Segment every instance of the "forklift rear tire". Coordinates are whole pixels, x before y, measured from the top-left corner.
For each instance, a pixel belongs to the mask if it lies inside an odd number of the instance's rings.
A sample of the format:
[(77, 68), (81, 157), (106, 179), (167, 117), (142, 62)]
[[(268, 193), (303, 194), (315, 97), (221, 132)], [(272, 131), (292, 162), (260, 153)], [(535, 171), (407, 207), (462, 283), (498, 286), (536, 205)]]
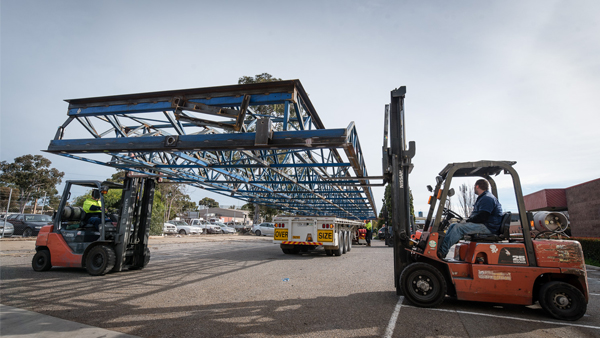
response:
[(405, 268), (400, 277), (400, 281), (403, 293), (405, 298), (415, 305), (421, 307), (434, 307), (442, 303), (445, 297), (447, 291), (447, 287), (445, 279), (440, 271), (428, 263), (417, 262), (409, 265)]
[(574, 321), (579, 319), (586, 313), (587, 305), (585, 298), (581, 291), (575, 287), (564, 282), (555, 281), (544, 284), (540, 290), (539, 297), (539, 302), (544, 311), (556, 319)]
[(50, 251), (46, 249), (40, 249), (34, 256), (32, 260), (32, 266), (34, 270), (35, 271), (39, 272), (46, 271), (50, 270), (52, 266), (51, 263)]
[(89, 274), (95, 276), (103, 275), (112, 270), (115, 264), (116, 260), (116, 256), (114, 250), (110, 247), (103, 245), (99, 245), (92, 248), (86, 257), (86, 268)]

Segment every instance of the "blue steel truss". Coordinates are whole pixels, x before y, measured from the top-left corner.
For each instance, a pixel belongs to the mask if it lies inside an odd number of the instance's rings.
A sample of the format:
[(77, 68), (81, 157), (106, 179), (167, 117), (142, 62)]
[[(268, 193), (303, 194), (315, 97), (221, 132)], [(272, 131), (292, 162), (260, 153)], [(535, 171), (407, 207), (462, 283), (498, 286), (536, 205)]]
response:
[[(46, 151), (71, 158), (130, 171), (164, 176), (172, 180), (245, 201), (256, 203), (299, 215), (327, 215), (355, 219), (373, 218), (377, 213), (359, 140), (354, 123), (343, 129), (326, 129), (317, 114), (299, 80), (284, 81), (134, 94), (69, 100), (68, 119), (58, 130)], [(344, 151), (345, 159), (339, 152), (340, 147)], [(66, 139), (65, 134), (75, 135)], [(79, 124), (71, 124), (75, 119)]]

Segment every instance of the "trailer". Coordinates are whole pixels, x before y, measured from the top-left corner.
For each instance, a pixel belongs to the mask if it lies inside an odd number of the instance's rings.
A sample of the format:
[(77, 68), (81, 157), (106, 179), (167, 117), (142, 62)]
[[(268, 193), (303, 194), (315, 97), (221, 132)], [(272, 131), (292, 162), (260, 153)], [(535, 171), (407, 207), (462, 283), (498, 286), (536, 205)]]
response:
[(274, 219), (275, 226), (273, 244), (279, 244), (282, 250), (286, 254), (297, 254), (315, 249), (321, 245), (328, 256), (340, 256), (351, 250), (352, 244), (356, 231), (362, 222), (358, 221), (326, 216), (298, 217), (290, 216), (281, 216)]

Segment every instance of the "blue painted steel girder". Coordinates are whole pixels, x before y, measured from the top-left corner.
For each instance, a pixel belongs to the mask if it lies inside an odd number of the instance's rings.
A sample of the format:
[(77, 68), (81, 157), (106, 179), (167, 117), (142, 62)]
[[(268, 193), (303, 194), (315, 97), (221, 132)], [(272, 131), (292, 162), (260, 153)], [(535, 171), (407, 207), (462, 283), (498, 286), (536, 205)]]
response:
[[(368, 180), (357, 181), (351, 177), (366, 177), (367, 172), (355, 127), (352, 122), (346, 129), (325, 129), (302, 86), (298, 80), (278, 82), (192, 89), (69, 100), (68, 119), (60, 128), (48, 148), (50, 152), (76, 159), (120, 169), (166, 176), (173, 180), (217, 193), (299, 214), (325, 214), (348, 218), (360, 218), (375, 217), (376, 210)], [(274, 131), (266, 143), (261, 143), (254, 129), (259, 117), (270, 116)], [(68, 138), (64, 136), (78, 125), (70, 123), (76, 119), (92, 138)], [(111, 156), (109, 162), (77, 155), (96, 156), (101, 153)], [(343, 148), (347, 161), (337, 152), (339, 148)], [(330, 178), (348, 178), (334, 181)]]

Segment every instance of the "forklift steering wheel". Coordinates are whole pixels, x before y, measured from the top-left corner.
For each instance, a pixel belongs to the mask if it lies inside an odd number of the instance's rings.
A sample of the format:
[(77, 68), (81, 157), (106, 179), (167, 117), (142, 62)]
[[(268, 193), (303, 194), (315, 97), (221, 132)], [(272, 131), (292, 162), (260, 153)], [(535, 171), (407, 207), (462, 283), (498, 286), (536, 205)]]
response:
[[(464, 219), (464, 218), (455, 212), (447, 208), (444, 208), (442, 213), (448, 216), (452, 216), (449, 218), (455, 218), (459, 220), (459, 221)], [(447, 219), (449, 219), (448, 217)]]

